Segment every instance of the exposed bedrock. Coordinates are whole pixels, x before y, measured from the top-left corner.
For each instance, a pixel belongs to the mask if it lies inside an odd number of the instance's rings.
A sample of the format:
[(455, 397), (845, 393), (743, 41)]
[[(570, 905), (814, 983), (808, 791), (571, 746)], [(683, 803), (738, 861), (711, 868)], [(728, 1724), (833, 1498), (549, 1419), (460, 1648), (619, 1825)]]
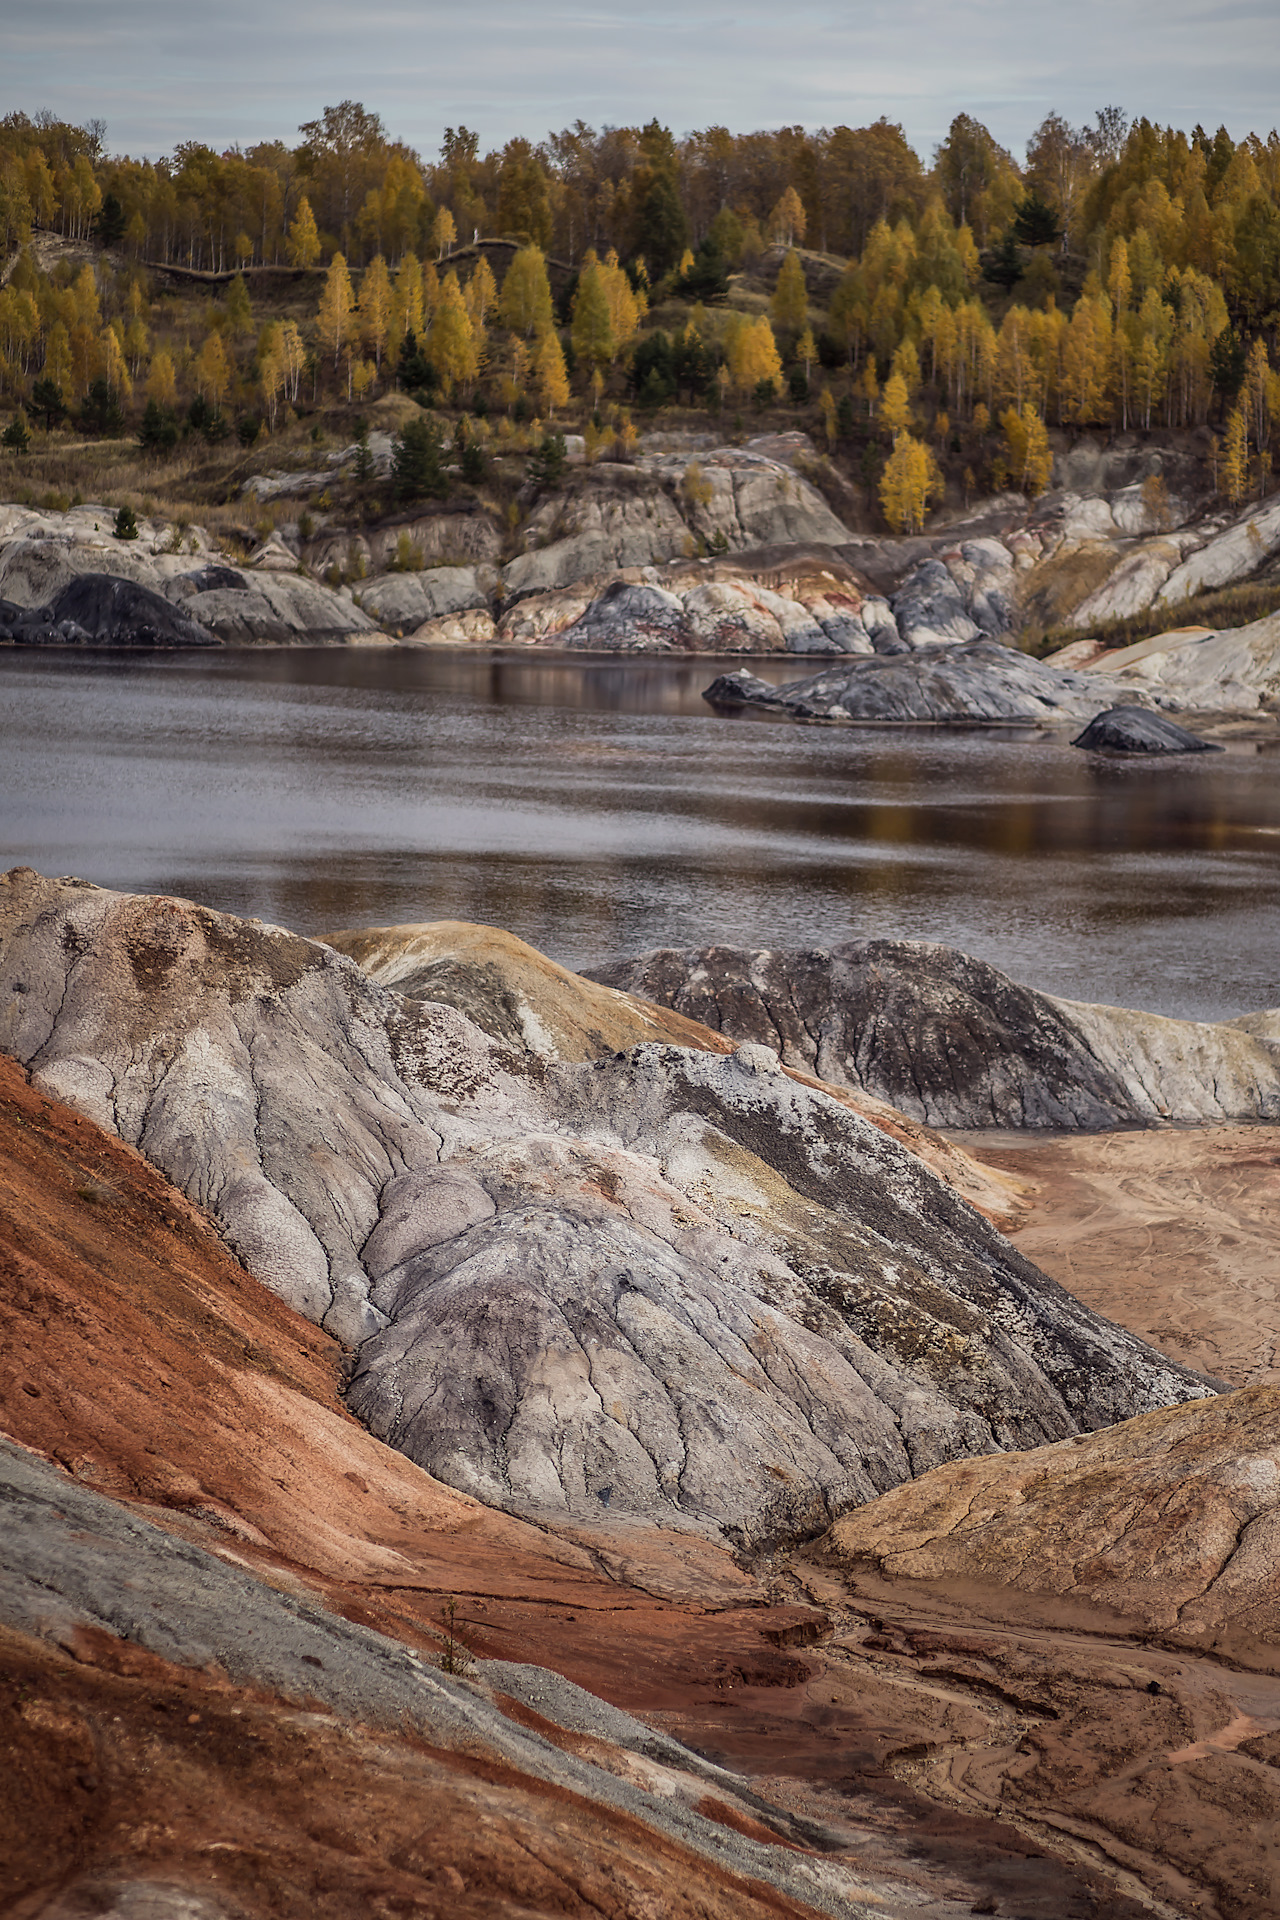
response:
[(1072, 742), (1073, 746), (1092, 751), (1119, 754), (1162, 755), (1217, 751), (1224, 751), (1221, 747), (1182, 728), (1164, 717), (1138, 707), (1114, 707), (1096, 716)]
[(161, 594), (127, 579), (103, 573), (85, 573), (67, 582), (46, 606), (27, 608), (0, 599), (0, 641), (22, 646), (171, 647), (203, 647), (217, 644), (217, 637), (169, 603)]
[(755, 709), (795, 719), (845, 722), (859, 720), (934, 723), (1053, 723), (1090, 718), (1114, 702), (1114, 689), (1086, 673), (1055, 668), (1002, 644), (986, 639), (927, 647), (893, 656), (844, 660), (810, 677), (773, 687), (744, 670), (716, 677), (702, 695), (714, 707)]
[(862, 1088), (932, 1126), (1101, 1129), (1132, 1124), (1280, 1117), (1280, 1014), (1251, 1014), (1231, 1023), (1194, 1023), (1136, 1011), (1061, 1000), (1019, 985), (983, 961), (936, 944), (870, 940), (824, 949), (661, 949), (590, 972), (588, 977), (670, 1007), (741, 1042), (773, 1046), (784, 1061), (834, 1084)]
[(607, 1510), (750, 1543), (815, 1531), (839, 1512), (943, 1460), (1065, 1437), (1209, 1391), (1208, 1383), (1082, 1307), (1046, 1278), (916, 1157), (832, 1097), (781, 1075), (772, 1052), (749, 1048), (727, 1058), (654, 1044), (581, 1064), (553, 1064), (495, 1041), (453, 1008), (391, 992), (327, 946), (170, 898), (122, 895), (17, 869), (0, 883), (0, 1044), (28, 1068), (34, 1083), (119, 1134), (211, 1212), (247, 1266), (294, 1307), (356, 1348), (349, 1402), (375, 1433), (454, 1486), (511, 1511), (586, 1525)]

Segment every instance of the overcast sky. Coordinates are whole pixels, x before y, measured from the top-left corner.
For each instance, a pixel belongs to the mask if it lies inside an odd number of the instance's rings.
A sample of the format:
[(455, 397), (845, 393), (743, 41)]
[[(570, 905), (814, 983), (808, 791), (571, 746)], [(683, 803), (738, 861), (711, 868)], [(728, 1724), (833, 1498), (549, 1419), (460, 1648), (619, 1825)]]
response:
[(518, 133), (536, 140), (580, 117), (592, 125), (636, 123), (655, 114), (678, 134), (718, 123), (739, 131), (783, 125), (863, 125), (883, 114), (900, 122), (926, 162), (957, 111), (974, 113), (1020, 158), (1029, 133), (1051, 109), (1080, 124), (1106, 103), (1171, 124), (1266, 133), (1275, 121), (1280, 12), (1275, 0), (1053, 0), (712, 0), (546, 0), (417, 0), (127, 0), (0, 0), (0, 111), (48, 107), (70, 121), (105, 118), (111, 151), (156, 156), (193, 137), (217, 148), (264, 138), (295, 140), (298, 124), (345, 98), (357, 98), (427, 159), (435, 157), (444, 126), (463, 123), (479, 133), (483, 150)]

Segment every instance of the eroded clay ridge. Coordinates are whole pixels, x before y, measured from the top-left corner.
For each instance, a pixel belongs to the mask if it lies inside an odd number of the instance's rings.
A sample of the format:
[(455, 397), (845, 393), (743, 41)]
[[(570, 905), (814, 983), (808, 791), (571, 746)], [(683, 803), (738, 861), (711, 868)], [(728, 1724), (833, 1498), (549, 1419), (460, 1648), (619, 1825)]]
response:
[(768, 1044), (785, 1062), (839, 1086), (860, 1089), (935, 1127), (1104, 1129), (1129, 1124), (1280, 1118), (1280, 1011), (1250, 1014), (1230, 1023), (1194, 1023), (1141, 1012), (1062, 1000), (1019, 985), (991, 965), (936, 943), (866, 940), (824, 949), (661, 948), (590, 972), (589, 977), (679, 1012), (741, 1043)]
[(637, 1046), (595, 1062), (562, 1066), (499, 1044), (454, 1008), (385, 990), (328, 946), (172, 898), (123, 895), (18, 869), (0, 881), (0, 1041), (47, 1094), (64, 1099), (136, 1147), (215, 1217), (244, 1264), (291, 1305), (356, 1348), (348, 1402), (373, 1432), (452, 1485), (509, 1511), (579, 1524), (623, 1515), (752, 1543), (816, 1531), (838, 1513), (947, 1459), (1052, 1441), (1208, 1392), (1208, 1383), (1084, 1308), (1037, 1270), (915, 1156), (829, 1096), (783, 1076), (767, 1052), (720, 1057), (664, 1045)]

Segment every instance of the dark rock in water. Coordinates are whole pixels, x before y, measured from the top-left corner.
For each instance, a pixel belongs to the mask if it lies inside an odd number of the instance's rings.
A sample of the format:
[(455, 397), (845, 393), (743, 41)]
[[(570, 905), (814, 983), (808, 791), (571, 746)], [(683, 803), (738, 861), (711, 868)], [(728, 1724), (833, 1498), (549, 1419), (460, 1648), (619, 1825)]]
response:
[(702, 696), (715, 706), (757, 707), (799, 719), (972, 723), (995, 722), (1053, 722), (1091, 717), (1107, 704), (1108, 694), (1091, 675), (1058, 669), (989, 639), (965, 644), (927, 646), (911, 652), (846, 658), (816, 676), (772, 687), (743, 672), (717, 677)]
[(0, 639), (23, 646), (164, 647), (204, 647), (220, 644), (216, 638), (152, 590), (127, 579), (107, 574), (85, 573), (68, 582), (48, 605), (38, 609), (24, 609), (0, 602)]
[(1218, 745), (1196, 736), (1160, 715), (1140, 708), (1117, 707), (1097, 715), (1071, 745), (1093, 751), (1128, 754), (1172, 754), (1224, 750)]
[(590, 972), (588, 978), (679, 1012), (741, 1043), (767, 1043), (788, 1065), (875, 1096), (934, 1127), (1102, 1129), (1138, 1123), (1280, 1117), (1280, 1059), (1244, 1025), (1207, 1025), (1057, 999), (1017, 984), (992, 966), (938, 944), (873, 940), (851, 942), (829, 950), (661, 949)]

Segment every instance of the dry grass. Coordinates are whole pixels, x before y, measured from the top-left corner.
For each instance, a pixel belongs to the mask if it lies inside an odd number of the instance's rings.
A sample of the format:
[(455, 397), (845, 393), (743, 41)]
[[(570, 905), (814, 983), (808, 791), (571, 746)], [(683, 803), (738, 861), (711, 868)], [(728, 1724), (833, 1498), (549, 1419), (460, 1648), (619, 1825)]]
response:
[(1236, 629), (1280, 611), (1280, 577), (1191, 596), (1174, 607), (1150, 608), (1142, 613), (1094, 625), (1086, 629), (1058, 626), (1042, 633), (1023, 649), (1044, 658), (1070, 643), (1085, 638), (1097, 639), (1107, 650), (1120, 649), (1152, 636), (1185, 627), (1201, 626), (1212, 629)]

